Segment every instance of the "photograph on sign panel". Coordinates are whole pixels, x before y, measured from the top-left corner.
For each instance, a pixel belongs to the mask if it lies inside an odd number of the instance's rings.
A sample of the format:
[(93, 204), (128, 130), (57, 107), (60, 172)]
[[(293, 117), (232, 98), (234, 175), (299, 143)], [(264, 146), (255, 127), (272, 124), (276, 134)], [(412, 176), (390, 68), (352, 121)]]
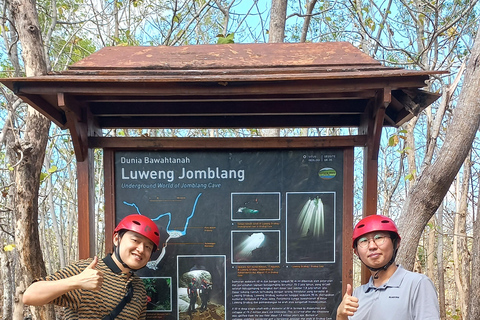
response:
[(177, 256), (177, 282), (178, 286), (177, 290), (178, 300), (178, 319), (213, 319), (210, 315), (215, 315), (214, 319), (225, 319), (225, 301), (226, 297), (225, 282), (225, 270), (226, 256), (218, 256), (201, 255), (197, 256)]
[(232, 231), (231, 241), (232, 239), (232, 264), (255, 264), (276, 263), (280, 263), (280, 231), (276, 230), (259, 230), (255, 231)]
[(171, 288), (172, 280), (170, 277), (142, 277), (147, 293), (147, 312), (151, 313), (156, 312), (172, 312), (172, 286)]
[(295, 192), (286, 194), (287, 210), (287, 262), (300, 262), (331, 263), (335, 262), (335, 193), (331, 192)]
[(251, 221), (264, 220), (280, 220), (280, 202), (281, 200), (279, 192), (265, 192), (263, 193), (260, 192), (256, 193), (231, 193), (232, 211), (232, 221), (240, 221), (247, 220)]

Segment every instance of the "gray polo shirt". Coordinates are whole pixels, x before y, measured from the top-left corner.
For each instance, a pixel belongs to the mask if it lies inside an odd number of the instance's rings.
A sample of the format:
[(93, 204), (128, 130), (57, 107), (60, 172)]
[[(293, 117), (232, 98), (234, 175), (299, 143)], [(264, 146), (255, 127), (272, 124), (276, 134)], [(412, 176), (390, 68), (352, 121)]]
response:
[(378, 288), (374, 286), (372, 276), (368, 283), (359, 287), (354, 290), (353, 295), (359, 299), (359, 306), (357, 312), (348, 319), (355, 320), (409, 320), (413, 319), (418, 320), (439, 320), (440, 318), (437, 293), (433, 283), (426, 275), (405, 270), (402, 266), (398, 266), (397, 270), (387, 282)]

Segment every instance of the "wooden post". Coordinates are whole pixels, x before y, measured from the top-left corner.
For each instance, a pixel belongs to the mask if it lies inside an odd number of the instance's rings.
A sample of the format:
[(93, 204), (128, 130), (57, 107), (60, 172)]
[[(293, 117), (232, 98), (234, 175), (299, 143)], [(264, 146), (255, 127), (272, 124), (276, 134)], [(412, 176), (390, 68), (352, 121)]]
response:
[(79, 103), (69, 95), (62, 93), (57, 93), (57, 101), (60, 108), (65, 111), (67, 121), (66, 125), (69, 130), (71, 135), (77, 162), (77, 186), (78, 208), (78, 229), (79, 259), (84, 259), (96, 255), (95, 198), (94, 167), (94, 150), (88, 146), (88, 136), (101, 132), (93, 121), (93, 117), (85, 106)]
[(78, 230), (79, 252), (79, 259), (84, 259), (96, 255), (95, 218), (95, 199), (94, 176), (94, 162), (93, 149), (88, 148), (86, 158), (82, 161), (77, 161), (78, 197)]
[(107, 148), (103, 151), (104, 167), (104, 179), (105, 209), (104, 213), (105, 229), (105, 254), (111, 253), (113, 250), (113, 243), (112, 239), (113, 231), (116, 225), (115, 204), (115, 198), (114, 193), (115, 189), (114, 182), (114, 150)]
[(342, 290), (345, 295), (347, 284), (353, 284), (353, 253), (351, 243), (353, 231), (352, 227), (353, 221), (353, 197), (354, 155), (354, 148), (344, 148), (344, 161), (343, 172), (344, 178), (343, 193), (343, 226), (342, 267)]
[[(367, 135), (367, 143), (364, 149), (363, 187), (364, 191), (363, 198), (363, 217), (377, 213), (378, 190), (378, 154), (383, 123), (386, 109), (391, 101), (391, 92), (390, 88), (385, 88), (378, 92), (374, 102), (369, 105), (369, 111), (362, 127), (363, 133)], [(362, 264), (361, 279), (362, 284), (367, 283), (370, 277), (370, 271)]]

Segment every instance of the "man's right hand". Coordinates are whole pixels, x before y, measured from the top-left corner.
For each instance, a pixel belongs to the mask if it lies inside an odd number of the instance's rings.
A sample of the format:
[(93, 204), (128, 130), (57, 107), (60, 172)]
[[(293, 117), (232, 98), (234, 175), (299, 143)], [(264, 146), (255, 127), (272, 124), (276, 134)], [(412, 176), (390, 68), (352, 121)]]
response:
[(337, 320), (347, 320), (349, 316), (353, 316), (355, 312), (356, 312), (359, 305), (358, 302), (358, 298), (352, 296), (353, 290), (351, 285), (347, 283), (347, 287), (346, 292), (343, 298), (341, 303), (337, 309)]
[(85, 268), (83, 272), (77, 275), (75, 280), (78, 281), (78, 285), (81, 289), (88, 290), (100, 291), (103, 281), (103, 273), (96, 269), (98, 262), (98, 258), (96, 255), (90, 265)]
[(103, 275), (101, 271), (96, 269), (98, 262), (98, 257), (94, 257), (93, 261), (81, 273), (74, 276), (53, 281), (37, 281), (31, 284), (23, 294), (23, 300), (24, 304), (35, 306), (40, 306), (49, 303), (56, 298), (66, 293), (76, 289), (93, 290), (98, 291), (101, 289), (103, 281)]

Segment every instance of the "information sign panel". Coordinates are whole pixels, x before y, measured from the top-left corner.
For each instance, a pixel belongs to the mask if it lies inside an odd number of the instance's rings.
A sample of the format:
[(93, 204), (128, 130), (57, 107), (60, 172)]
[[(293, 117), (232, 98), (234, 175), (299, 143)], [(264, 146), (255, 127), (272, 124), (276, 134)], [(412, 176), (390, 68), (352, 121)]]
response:
[(185, 151), (116, 151), (114, 159), (116, 224), (128, 214), (137, 213), (148, 216), (156, 222), (161, 231), (162, 245), (145, 268), (137, 272), (144, 279), (149, 298), (147, 319), (331, 319), (336, 303), (341, 295), (344, 164), (344, 149), (329, 149)]

